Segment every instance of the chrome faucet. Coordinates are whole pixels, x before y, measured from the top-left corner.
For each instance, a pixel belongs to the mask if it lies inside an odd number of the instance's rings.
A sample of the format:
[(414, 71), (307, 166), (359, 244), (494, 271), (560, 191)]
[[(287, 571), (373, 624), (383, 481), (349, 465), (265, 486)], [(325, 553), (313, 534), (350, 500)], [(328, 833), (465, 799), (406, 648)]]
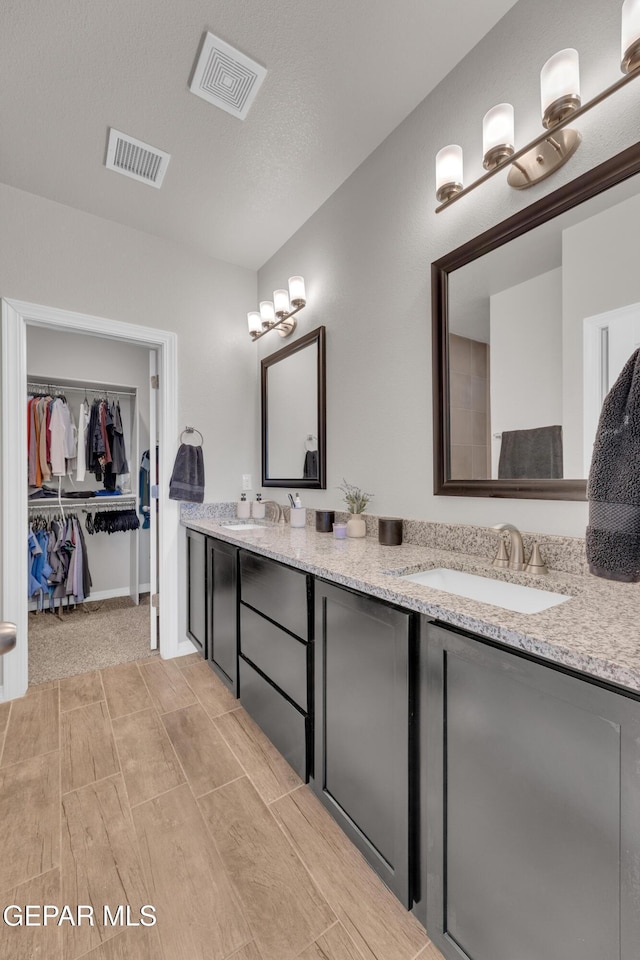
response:
[(503, 567), (507, 566), (510, 570), (521, 571), (525, 568), (524, 557), (524, 546), (520, 532), (514, 525), (507, 523), (494, 525), (493, 529), (499, 531), (506, 531), (509, 533), (511, 550), (509, 556), (507, 557), (503, 541), (494, 562), (494, 566), (499, 567)]
[(280, 523), (285, 523), (285, 512), (283, 506), (275, 501), (271, 500), (266, 500), (268, 501), (264, 501), (265, 507), (270, 506), (274, 508), (274, 513), (273, 522)]

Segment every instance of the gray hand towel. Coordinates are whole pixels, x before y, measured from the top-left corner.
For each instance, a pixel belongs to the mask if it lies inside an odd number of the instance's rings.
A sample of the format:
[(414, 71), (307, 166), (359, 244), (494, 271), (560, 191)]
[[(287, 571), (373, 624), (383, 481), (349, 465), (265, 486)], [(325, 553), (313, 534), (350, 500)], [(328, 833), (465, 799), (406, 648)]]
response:
[(544, 427), (503, 432), (502, 437), (498, 471), (498, 479), (554, 479), (563, 477), (563, 459), (562, 428), (559, 424)]
[(640, 350), (636, 350), (627, 362), (620, 375), (604, 401), (598, 425), (588, 483), (589, 519), (586, 535), (586, 549), (590, 572), (598, 577), (625, 582), (640, 582)]
[(201, 445), (181, 444), (177, 453), (171, 478), (169, 495), (170, 499), (202, 503), (204, 499), (204, 470), (203, 453)]

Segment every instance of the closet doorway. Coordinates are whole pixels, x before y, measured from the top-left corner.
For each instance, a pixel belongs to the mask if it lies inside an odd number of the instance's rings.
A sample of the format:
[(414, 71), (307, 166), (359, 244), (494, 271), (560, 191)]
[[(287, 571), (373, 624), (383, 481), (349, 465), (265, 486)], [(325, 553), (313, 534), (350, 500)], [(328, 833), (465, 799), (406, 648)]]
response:
[[(30, 685), (94, 670), (150, 655), (157, 647), (157, 608), (150, 601), (156, 594), (156, 503), (149, 495), (157, 483), (156, 391), (150, 383), (157, 366), (156, 352), (143, 346), (27, 325), (27, 417), (29, 476), (29, 541), (31, 553), (28, 628)], [(39, 420), (50, 420), (51, 449), (48, 463), (37, 440)]]
[[(33, 378), (32, 390), (39, 386), (79, 391), (90, 406), (104, 387), (104, 400), (117, 404), (120, 387), (120, 415), (129, 425), (129, 446), (134, 460), (149, 450), (149, 514), (157, 510), (157, 526), (149, 515), (147, 565), (141, 561), (139, 546), (143, 530), (99, 534), (107, 545), (105, 554), (94, 559), (100, 579), (94, 586), (100, 604), (126, 602), (131, 610), (138, 607), (136, 594), (154, 592), (163, 598), (158, 608), (147, 606), (146, 646), (151, 653), (152, 626), (158, 625), (160, 654), (167, 659), (191, 648), (178, 632), (178, 608), (181, 601), (178, 580), (179, 505), (168, 498), (168, 483), (178, 434), (176, 334), (15, 301), (2, 300), (2, 530), (2, 617), (18, 624), (18, 643), (15, 650), (3, 658), (0, 700), (23, 696), (29, 680), (28, 633), (28, 567), (16, 559), (23, 555), (30, 508), (27, 494), (29, 474), (27, 418), (25, 412), (28, 377)], [(45, 371), (41, 364), (58, 356), (64, 340), (60, 339), (54, 351), (52, 337), (72, 334), (74, 341), (98, 355), (122, 357), (122, 363), (111, 366), (108, 376), (98, 374), (97, 360), (92, 377), (85, 368), (75, 370), (50, 363)], [(139, 400), (137, 378), (125, 374), (127, 349), (139, 360), (144, 357), (149, 395), (151, 374), (158, 376), (158, 389), (153, 391), (157, 403), (149, 403), (147, 430), (150, 444), (143, 450), (135, 429), (140, 432), (139, 417), (131, 415)], [(92, 511), (100, 529), (110, 528), (106, 501), (113, 496), (130, 497), (129, 505), (140, 516), (140, 462), (130, 463), (130, 483), (122, 482), (120, 495), (110, 490), (101, 509)], [(88, 503), (71, 504), (83, 527), (84, 540), (89, 540), (86, 530)], [(79, 611), (72, 616), (82, 616), (90, 629), (93, 615)], [(157, 469), (157, 499), (153, 499), (153, 473)], [(63, 478), (67, 493), (75, 493), (73, 485)], [(92, 631), (96, 645), (101, 643), (100, 631)], [(128, 563), (123, 562), (123, 544), (128, 550)], [(122, 570), (113, 556), (119, 550)], [(126, 514), (124, 500), (116, 507)], [(80, 663), (82, 671), (93, 668)], [(151, 440), (157, 434), (157, 448)], [(43, 505), (42, 513), (53, 508)], [(38, 354), (38, 337), (42, 348)]]

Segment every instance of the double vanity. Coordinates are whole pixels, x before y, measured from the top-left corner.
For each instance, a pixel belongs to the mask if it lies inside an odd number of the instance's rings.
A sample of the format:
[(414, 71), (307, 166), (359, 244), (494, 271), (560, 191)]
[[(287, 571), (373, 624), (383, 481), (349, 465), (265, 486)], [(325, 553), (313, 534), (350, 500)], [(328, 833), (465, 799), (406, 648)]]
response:
[[(492, 568), (491, 557), (458, 552), (455, 542), (483, 542), (483, 528), (456, 528), (448, 539), (429, 523), (398, 547), (382, 547), (372, 535), (360, 540), (335, 540), (331, 535), (281, 524), (237, 524), (219, 508), (185, 510), (188, 557), (188, 633), (199, 651), (316, 795), (399, 900), (419, 918), (447, 960), (540, 960), (543, 956), (571, 960), (636, 960), (640, 933), (640, 650), (636, 587), (554, 570), (546, 578)], [(533, 601), (538, 612), (522, 612), (522, 600)], [(484, 599), (472, 599), (479, 585)]]

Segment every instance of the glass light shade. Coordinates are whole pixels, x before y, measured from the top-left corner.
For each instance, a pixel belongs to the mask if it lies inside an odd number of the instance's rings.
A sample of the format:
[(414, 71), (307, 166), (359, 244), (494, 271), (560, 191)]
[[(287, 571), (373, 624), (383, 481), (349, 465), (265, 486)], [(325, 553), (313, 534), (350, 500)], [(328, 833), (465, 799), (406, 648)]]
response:
[(261, 301), (259, 304), (260, 315), (261, 319), (261, 325), (264, 330), (274, 325), (275, 321), (274, 305), (272, 301)]
[(622, 70), (626, 73), (631, 72), (640, 66), (640, 0), (625, 0), (622, 9), (621, 50)]
[(501, 103), (490, 109), (483, 118), (483, 154), (486, 161), (488, 156), (501, 154), (502, 159), (514, 152), (514, 107), (508, 103)]
[(580, 106), (580, 91), (579, 58), (578, 52), (572, 48), (567, 48), (558, 52), (547, 61), (541, 71), (541, 103), (543, 123), (546, 127), (552, 126)]
[(287, 290), (280, 289), (274, 291), (274, 307), (276, 316), (280, 317), (290, 312), (289, 294)]
[(463, 151), (459, 145), (453, 144), (441, 149), (436, 156), (436, 195), (438, 200), (445, 200), (462, 189), (463, 179)]
[(260, 313), (256, 311), (252, 311), (247, 314), (248, 324), (250, 334), (259, 333), (261, 332), (262, 324), (261, 317)]
[(306, 303), (306, 295), (304, 278), (300, 276), (295, 276), (288, 279), (289, 295), (291, 303), (297, 305), (301, 302), (304, 304)]

